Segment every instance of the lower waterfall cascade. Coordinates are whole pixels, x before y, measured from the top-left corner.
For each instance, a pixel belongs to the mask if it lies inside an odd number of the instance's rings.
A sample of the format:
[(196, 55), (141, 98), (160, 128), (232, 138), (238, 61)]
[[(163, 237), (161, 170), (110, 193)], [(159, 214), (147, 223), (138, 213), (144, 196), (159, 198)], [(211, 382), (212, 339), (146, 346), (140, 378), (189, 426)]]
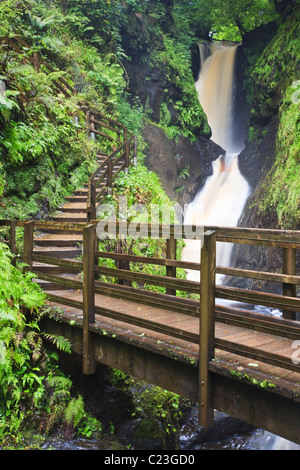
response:
[[(212, 133), (211, 140), (222, 147), (226, 153), (213, 162), (213, 174), (207, 178), (204, 186), (196, 195), (194, 199), (184, 210), (184, 224), (204, 226), (205, 225), (236, 226), (241, 215), (246, 202), (250, 194), (250, 186), (239, 170), (238, 163), (238, 156), (243, 148), (234, 136), (233, 105), (234, 73), (237, 45), (212, 44), (209, 46), (203, 43), (199, 45), (201, 64), (200, 74), (196, 84), (199, 100), (207, 117)], [(187, 240), (181, 258), (186, 261), (200, 262), (200, 250), (201, 240)], [(217, 250), (217, 266), (229, 266), (232, 247), (229, 243), (218, 243)], [(200, 272), (187, 270), (187, 278), (191, 280), (199, 280)], [(221, 282), (222, 276), (218, 275), (217, 280)]]

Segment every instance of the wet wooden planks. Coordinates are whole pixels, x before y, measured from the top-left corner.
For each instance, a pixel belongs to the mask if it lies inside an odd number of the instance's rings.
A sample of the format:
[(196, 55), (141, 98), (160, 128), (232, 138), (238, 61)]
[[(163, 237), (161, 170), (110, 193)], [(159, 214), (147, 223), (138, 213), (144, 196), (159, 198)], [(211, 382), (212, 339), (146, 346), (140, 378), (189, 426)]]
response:
[[(250, 374), (254, 378), (260, 377), (261, 380), (284, 384), (284, 395), (299, 394), (300, 373), (290, 370), (286, 366), (289, 362), (292, 363), (293, 345), (293, 340), (253, 330), (249, 330), (236, 326), (216, 322), (215, 327), (216, 346), (215, 355), (217, 361), (210, 362), (210, 370), (227, 375), (229, 370), (236, 370), (237, 363), (241, 369), (236, 371), (240, 375)], [(102, 328), (110, 327), (112, 331), (119, 327), (119, 336), (122, 331), (122, 341), (132, 341), (133, 336), (143, 338), (142, 347), (147, 347), (147, 343), (161, 341), (176, 348), (179, 357), (188, 357), (197, 363), (199, 354), (199, 320), (194, 316), (190, 316), (155, 307), (145, 305), (134, 302), (105, 295), (95, 294), (96, 322), (92, 327), (93, 331), (98, 330), (100, 334)], [(67, 301), (82, 302), (82, 291), (49, 291), (55, 296), (61, 296)], [(240, 355), (233, 351), (236, 344), (245, 349), (246, 352), (251, 349), (255, 351), (256, 355)], [(272, 354), (279, 358), (276, 363), (270, 364), (264, 362), (264, 357), (272, 357)], [(77, 309), (77, 318), (82, 318), (82, 312)], [(74, 314), (74, 309), (70, 307), (69, 312)], [(57, 304), (53, 297), (51, 305)], [(171, 336), (176, 329), (177, 335)], [(64, 312), (68, 311), (65, 307)]]

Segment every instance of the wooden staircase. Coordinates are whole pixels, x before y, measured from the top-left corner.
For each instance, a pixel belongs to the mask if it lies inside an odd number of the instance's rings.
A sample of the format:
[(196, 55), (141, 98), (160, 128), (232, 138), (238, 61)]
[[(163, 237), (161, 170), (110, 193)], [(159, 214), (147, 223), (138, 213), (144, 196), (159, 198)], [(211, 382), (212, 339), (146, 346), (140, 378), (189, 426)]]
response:
[[(81, 257), (82, 253), (82, 247), (83, 239), (82, 234), (74, 233), (68, 231), (62, 232), (61, 228), (55, 227), (56, 224), (34, 235), (34, 254), (41, 254), (49, 257), (73, 260)], [(81, 188), (77, 189), (71, 195), (66, 198), (66, 202), (59, 208), (56, 215), (50, 219), (57, 223), (69, 224), (80, 223), (84, 224), (88, 223), (87, 218), (87, 209), (88, 183)], [(63, 274), (68, 275), (72, 274), (72, 269), (53, 265), (35, 262), (33, 266), (38, 265), (40, 270), (50, 274)], [(46, 290), (53, 289), (54, 285), (44, 281), (38, 280), (38, 283)], [(106, 155), (101, 154), (97, 156), (97, 164), (100, 165), (107, 159)], [(122, 167), (121, 163), (113, 166), (113, 174), (116, 174)], [(97, 189), (97, 195), (105, 187), (106, 182), (103, 180)], [(98, 175), (96, 180), (100, 178), (105, 171), (105, 167)]]

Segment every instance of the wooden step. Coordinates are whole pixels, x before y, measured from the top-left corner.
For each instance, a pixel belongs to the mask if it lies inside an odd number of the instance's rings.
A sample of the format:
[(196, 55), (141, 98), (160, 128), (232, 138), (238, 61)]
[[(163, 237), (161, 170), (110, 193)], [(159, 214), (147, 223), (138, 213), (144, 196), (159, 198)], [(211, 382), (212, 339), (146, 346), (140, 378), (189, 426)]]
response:
[(37, 246), (46, 247), (56, 247), (54, 246), (61, 247), (73, 247), (73, 246), (77, 247), (79, 243), (83, 243), (83, 240), (75, 240), (64, 238), (66, 239), (56, 240), (54, 239), (50, 240), (46, 238), (42, 238), (40, 239), (35, 239), (34, 242)]
[(86, 195), (73, 195), (68, 197), (65, 199), (69, 202), (82, 203), (86, 203), (87, 199), (85, 196)]
[(37, 270), (43, 273), (55, 275), (56, 274), (65, 274), (76, 273), (79, 271), (70, 267), (66, 267), (50, 265), (47, 265), (34, 262), (33, 264), (32, 271), (38, 275), (38, 274)]
[(64, 286), (60, 284), (56, 284), (49, 282), (37, 279), (35, 279), (34, 282), (35, 282), (45, 291), (63, 290), (67, 290), (71, 289), (67, 286)]
[(85, 223), (87, 220), (86, 214), (84, 214), (81, 216), (78, 214), (73, 214), (69, 213), (71, 214), (63, 214), (51, 217), (53, 221), (71, 223)]
[(74, 196), (87, 196), (88, 192), (88, 188), (79, 188), (81, 189), (74, 190), (73, 195)]
[(59, 211), (68, 214), (66, 213), (75, 214), (85, 214), (86, 212), (86, 205), (85, 203), (85, 208), (79, 208), (77, 203), (76, 206), (74, 203), (75, 207), (70, 206), (68, 207), (62, 207), (58, 209)]
[(58, 247), (57, 245), (56, 250), (53, 246), (51, 250), (45, 249), (42, 248), (44, 247), (38, 247), (40, 248), (33, 251), (33, 255), (40, 255), (54, 258), (63, 259), (72, 259), (78, 257), (82, 255), (82, 249), (78, 247), (79, 248), (65, 247)]

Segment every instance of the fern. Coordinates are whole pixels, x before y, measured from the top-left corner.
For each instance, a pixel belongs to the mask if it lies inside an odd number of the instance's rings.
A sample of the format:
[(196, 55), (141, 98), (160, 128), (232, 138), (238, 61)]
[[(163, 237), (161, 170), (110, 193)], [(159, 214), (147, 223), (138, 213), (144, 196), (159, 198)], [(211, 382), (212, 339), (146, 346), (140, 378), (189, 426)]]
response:
[(55, 344), (58, 349), (64, 352), (71, 354), (71, 345), (68, 339), (64, 338), (63, 336), (46, 333), (43, 333), (43, 335), (46, 339), (51, 341), (54, 345)]
[(76, 428), (80, 422), (84, 415), (84, 404), (83, 399), (81, 395), (79, 395), (79, 396), (76, 400), (75, 398), (71, 400), (65, 410), (64, 415), (65, 420), (68, 425), (73, 425), (74, 428)]

